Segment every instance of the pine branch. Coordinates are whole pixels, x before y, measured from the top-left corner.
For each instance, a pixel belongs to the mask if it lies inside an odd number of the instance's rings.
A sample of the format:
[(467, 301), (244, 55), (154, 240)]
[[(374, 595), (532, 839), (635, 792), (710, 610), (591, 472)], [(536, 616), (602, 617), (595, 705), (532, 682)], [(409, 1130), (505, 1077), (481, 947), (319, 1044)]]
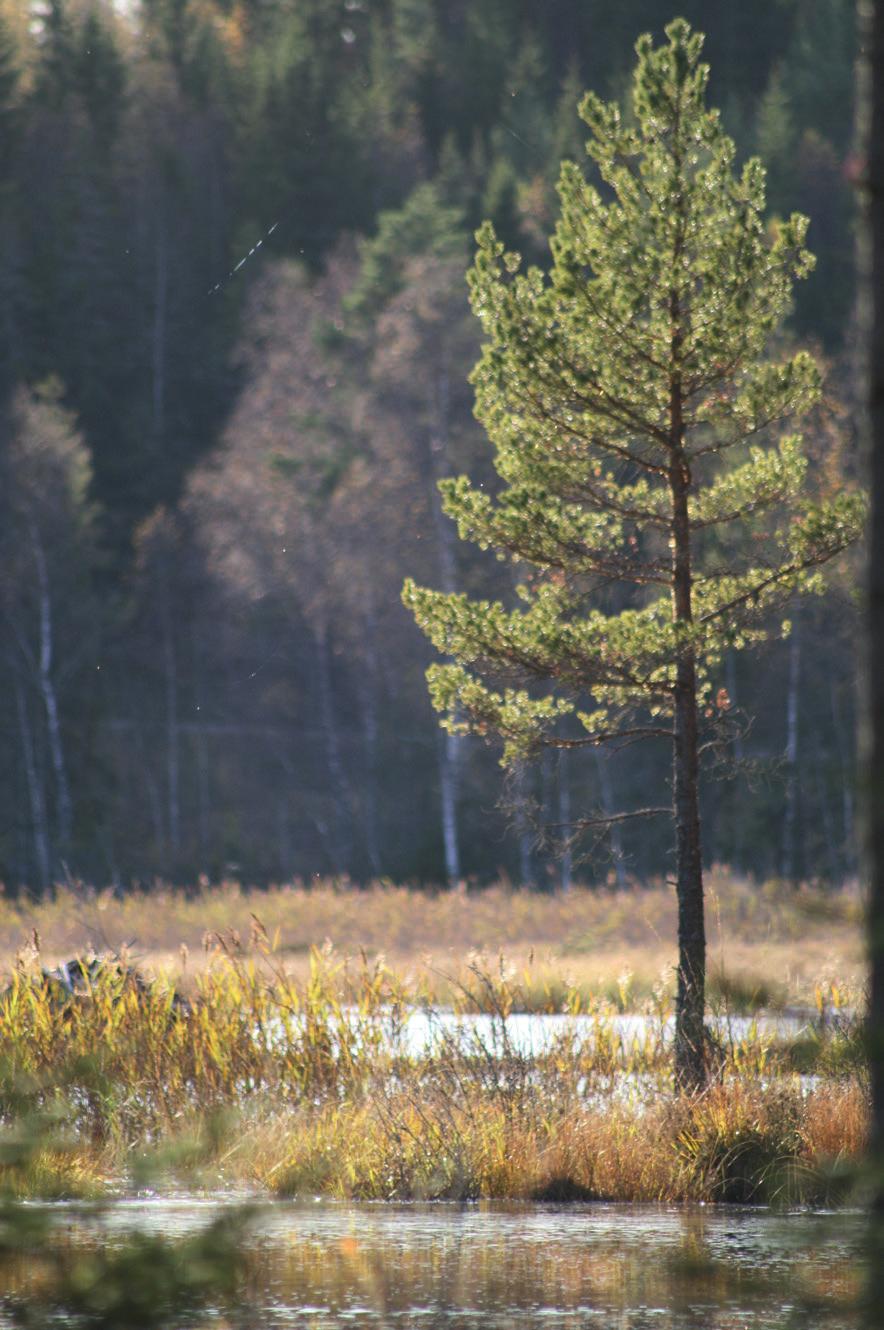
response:
[(658, 816), (673, 817), (672, 807), (650, 807), (611, 814), (598, 814), (591, 817), (570, 820), (566, 823), (562, 822), (552, 822), (547, 824), (551, 830), (562, 830), (583, 831), (595, 827), (604, 827), (639, 818)]

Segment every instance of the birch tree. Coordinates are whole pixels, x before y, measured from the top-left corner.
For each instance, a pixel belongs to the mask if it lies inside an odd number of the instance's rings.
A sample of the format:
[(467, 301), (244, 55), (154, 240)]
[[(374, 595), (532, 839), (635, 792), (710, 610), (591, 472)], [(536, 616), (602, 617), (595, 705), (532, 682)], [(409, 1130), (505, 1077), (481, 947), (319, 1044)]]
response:
[(66, 698), (78, 674), (83, 675), (94, 653), (100, 630), (91, 592), (91, 575), (96, 562), (93, 512), (87, 496), (90, 477), (89, 456), (69, 414), (60, 406), (53, 388), (36, 395), (19, 389), (4, 421), (7, 435), (0, 475), (0, 564), (0, 623), (3, 629), (3, 656), (13, 679), (17, 723), (26, 778), (36, 878), (43, 887), (71, 853), (75, 808), (69, 744), (70, 717), (66, 715)]
[[(448, 662), (431, 666), (428, 684), (449, 728), (503, 740), (503, 762), (512, 768), (544, 747), (575, 749), (646, 739), (672, 746), (671, 803), (661, 794), (618, 817), (663, 813), (673, 818), (678, 921), (675, 1065), (678, 1085), (693, 1090), (705, 1082), (705, 931), (699, 794), (701, 750), (714, 717), (728, 706), (718, 678), (727, 650), (742, 650), (780, 631), (786, 598), (820, 588), (819, 568), (856, 536), (859, 502), (845, 494), (827, 505), (810, 502), (801, 437), (785, 428), (817, 400), (821, 375), (810, 354), (771, 357), (771, 337), (789, 311), (793, 282), (812, 271), (804, 216), (794, 215), (767, 232), (764, 168), (754, 157), (737, 173), (734, 145), (705, 101), (708, 67), (700, 61), (702, 37), (676, 19), (657, 48), (648, 34), (639, 39), (629, 115), (589, 92), (581, 104), (597, 184), (571, 162), (563, 163), (558, 186), (561, 206), (548, 277), (505, 250), (488, 223), (482, 227), (470, 280), (473, 307), (487, 340), (474, 376), (477, 415), (489, 436), (501, 484), (495, 497), (463, 477), (442, 482), (443, 504), (464, 538), (516, 561), (523, 572), (517, 607), (405, 584), (404, 601)], [(587, 809), (584, 827), (604, 819)]]

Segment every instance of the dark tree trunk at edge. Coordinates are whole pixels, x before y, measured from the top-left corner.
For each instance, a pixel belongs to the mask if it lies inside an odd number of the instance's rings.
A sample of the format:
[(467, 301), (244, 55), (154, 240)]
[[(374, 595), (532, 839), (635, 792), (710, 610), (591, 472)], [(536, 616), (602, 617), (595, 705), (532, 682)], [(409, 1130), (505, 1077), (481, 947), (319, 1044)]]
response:
[(871, 506), (867, 560), (867, 589), (866, 700), (862, 740), (866, 871), (869, 892), (868, 933), (871, 969), (868, 1027), (872, 1113), (870, 1148), (870, 1179), (872, 1186), (870, 1283), (865, 1322), (870, 1326), (884, 1326), (884, 6), (880, 0), (867, 0), (862, 7), (864, 59), (861, 111), (866, 168), (866, 214), (860, 258), (868, 468)]

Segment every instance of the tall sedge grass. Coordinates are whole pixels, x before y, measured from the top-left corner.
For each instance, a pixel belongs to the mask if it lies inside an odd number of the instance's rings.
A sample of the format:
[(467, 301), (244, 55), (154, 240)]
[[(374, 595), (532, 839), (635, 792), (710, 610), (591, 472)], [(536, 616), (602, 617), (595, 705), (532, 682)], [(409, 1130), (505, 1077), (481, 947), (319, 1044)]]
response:
[(274, 1117), (255, 1129), (247, 1151), (254, 1179), (285, 1195), (323, 1194), (356, 1199), (428, 1199), (509, 1198), (538, 1200), (699, 1201), (765, 1202), (783, 1204), (832, 1202), (844, 1193), (845, 1166), (856, 1160), (865, 1136), (866, 1095), (855, 1085), (832, 1092), (820, 1089), (805, 1097), (795, 1085), (772, 1090), (730, 1081), (697, 1100), (672, 1100), (640, 1105), (634, 1101), (568, 1105), (556, 1112), (539, 1112), (524, 1099), (511, 1113), (486, 1099), (468, 1098), (455, 1105), (435, 1096), (417, 1101), (407, 1092), (392, 1099), (302, 1115), (296, 1123)]
[[(377, 961), (348, 966), (326, 951), (314, 950), (303, 981), (289, 975), (256, 922), (248, 950), (231, 938), (217, 940), (212, 965), (197, 976), (190, 1005), (176, 1003), (172, 989), (158, 982), (145, 993), (109, 969), (86, 994), (62, 1004), (33, 971), (20, 966), (0, 1004), (0, 1183), (17, 1195), (91, 1194), (132, 1176), (159, 1148), (169, 1169), (199, 1161), (207, 1184), (256, 1184), (282, 1194), (305, 1193), (365, 1198), (520, 1197), (650, 1200), (820, 1200), (832, 1197), (845, 1162), (855, 1158), (863, 1142), (867, 1115), (865, 1074), (847, 1018), (817, 1028), (816, 1065), (828, 1075), (810, 1092), (794, 1071), (794, 1048), (763, 1039), (754, 1028), (741, 1040), (720, 1034), (714, 1051), (713, 1084), (700, 1098), (679, 1098), (672, 1091), (669, 996), (661, 987), (646, 1001), (647, 1019), (641, 1037), (624, 1034), (614, 1017), (631, 1002), (626, 978), (615, 1003), (587, 999), (574, 987), (554, 994), (560, 1011), (584, 1017), (580, 1024), (565, 1019), (539, 1052), (529, 1053), (514, 1035), (513, 1016), (526, 1006), (525, 977), (504, 962), (474, 957), (453, 982), (454, 1016), (434, 1025), (423, 992)], [(10, 1152), (22, 1121), (43, 1123), (40, 1149), (30, 1151), (25, 1170)], [(408, 1036), (408, 1019), (424, 1010), (433, 1038), (418, 1048)]]
[[(45, 957), (55, 964), (87, 949), (116, 950), (128, 943), (143, 966), (187, 984), (209, 961), (202, 942), (207, 935), (238, 933), (248, 950), (252, 916), (257, 913), (278, 941), (278, 954), (288, 972), (305, 981), (312, 947), (330, 942), (339, 955), (383, 954), (399, 974), (414, 976), (439, 1002), (452, 1000), (452, 984), (472, 951), (505, 952), (521, 970), (530, 962), (534, 985), (524, 985), (525, 1002), (537, 1009), (549, 1000), (549, 990), (573, 985), (584, 995), (616, 1000), (620, 974), (632, 972), (632, 999), (648, 997), (663, 976), (671, 989), (676, 955), (675, 893), (663, 882), (615, 892), (603, 888), (548, 894), (514, 889), (503, 883), (478, 890), (427, 891), (381, 882), (361, 890), (346, 882), (325, 882), (249, 890), (234, 882), (178, 890), (162, 885), (121, 895), (85, 886), (66, 886), (37, 901), (0, 895), (0, 963), (11, 967), (21, 944), (36, 931)], [(854, 887), (836, 891), (742, 880), (719, 868), (708, 873), (711, 986), (733, 1005), (812, 1004), (814, 985), (827, 975), (856, 986), (864, 977), (860, 898)]]

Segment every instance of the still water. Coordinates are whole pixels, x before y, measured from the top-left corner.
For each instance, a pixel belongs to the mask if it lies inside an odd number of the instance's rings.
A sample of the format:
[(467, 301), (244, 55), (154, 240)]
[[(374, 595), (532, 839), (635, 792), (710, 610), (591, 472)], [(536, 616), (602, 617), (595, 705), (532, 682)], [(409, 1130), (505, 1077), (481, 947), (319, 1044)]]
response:
[[(349, 1205), (326, 1202), (274, 1203), (260, 1209), (251, 1231), (255, 1260), (248, 1325), (326, 1330), (387, 1327), (458, 1330), (520, 1330), (524, 1327), (591, 1327), (597, 1330), (735, 1330), (790, 1327), (848, 1330), (857, 1323), (848, 1308), (858, 1291), (862, 1218), (857, 1212), (776, 1214), (763, 1209), (513, 1205)], [(75, 1249), (83, 1244), (119, 1242), (129, 1228), (158, 1232), (172, 1240), (192, 1232), (218, 1212), (215, 1204), (190, 1198), (123, 1201), (104, 1214), (98, 1228), (86, 1224), (75, 1209), (58, 1208), (59, 1240)]]
[[(443, 1008), (409, 1010), (399, 1030), (403, 1051), (414, 1057), (427, 1056), (444, 1040), (466, 1051), (475, 1046), (499, 1055), (508, 1050), (524, 1057), (536, 1057), (548, 1051), (564, 1036), (591, 1047), (598, 1037), (599, 1025), (607, 1033), (622, 1041), (624, 1048), (645, 1048), (659, 1037), (666, 1046), (674, 1042), (675, 1024), (674, 1015), (661, 1020), (643, 1014), (607, 1013), (600, 1019), (589, 1015), (513, 1013), (504, 1022), (488, 1014), (454, 1013)], [(811, 1025), (810, 1014), (773, 1013), (748, 1016), (733, 1015), (708, 1018), (707, 1023), (729, 1046), (748, 1039), (769, 1042), (776, 1039), (793, 1038)]]

